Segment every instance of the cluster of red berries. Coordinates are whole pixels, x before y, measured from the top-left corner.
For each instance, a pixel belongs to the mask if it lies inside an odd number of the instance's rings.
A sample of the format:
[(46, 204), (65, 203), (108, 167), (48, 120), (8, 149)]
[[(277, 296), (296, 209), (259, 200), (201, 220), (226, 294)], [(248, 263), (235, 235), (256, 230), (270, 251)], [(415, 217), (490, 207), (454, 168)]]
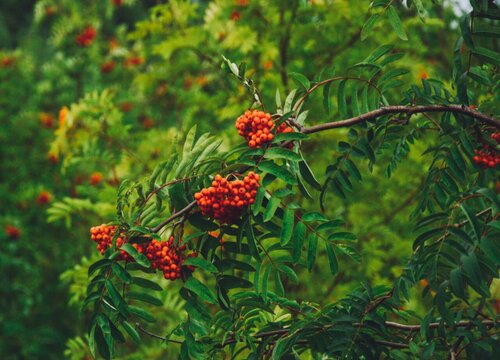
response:
[(20, 237), (21, 235), (21, 230), (15, 226), (9, 224), (5, 226), (4, 230), (6, 235), (11, 239), (16, 239)]
[[(117, 227), (110, 225), (103, 224), (99, 226), (95, 226), (90, 228), (90, 235), (91, 239), (97, 243), (97, 251), (98, 249), (102, 256), (106, 250), (111, 247), (116, 231)], [(133, 261), (132, 257), (124, 251), (120, 249), (120, 255), (118, 255), (118, 260)], [(121, 247), (126, 241), (125, 234), (121, 233), (116, 239), (116, 247)], [(132, 244), (139, 252), (143, 252), (142, 246), (138, 244)]]
[(473, 158), (473, 162), (483, 168), (492, 168), (499, 164), (500, 162), (500, 155), (496, 153), (495, 152), (492, 148), (487, 145), (487, 146), (483, 148), (483, 151), (479, 150), (474, 150), (475, 154), (476, 154)]
[[(169, 280), (175, 280), (181, 278), (181, 268), (183, 263), (187, 257), (195, 257), (198, 255), (194, 252), (187, 255), (183, 252), (187, 249), (185, 245), (175, 246), (173, 236), (168, 241), (164, 242), (153, 240), (146, 244), (141, 244), (133, 243), (132, 245), (138, 252), (146, 255), (150, 262), (153, 269), (158, 270), (163, 272), (165, 278)], [(90, 228), (91, 235), (91, 239), (97, 243), (97, 249), (104, 255), (105, 250), (111, 247), (113, 238), (117, 230), (117, 226), (109, 226), (104, 224)], [(134, 261), (132, 257), (121, 249), (117, 260), (122, 260), (130, 262)], [(116, 246), (119, 248), (127, 241), (123, 233), (116, 239)], [(194, 271), (193, 266), (186, 266), (190, 271)]]
[(242, 214), (246, 207), (254, 203), (259, 184), (260, 176), (254, 172), (251, 172), (242, 180), (229, 181), (220, 175), (216, 175), (211, 187), (203, 189), (194, 195), (196, 201), (201, 210), (203, 216), (209, 217), (218, 220), (221, 224), (228, 223), (234, 223)]
[(116, 65), (117, 64), (113, 61), (111, 60), (106, 62), (101, 65), (101, 73), (105, 74), (109, 73), (113, 71)]
[(94, 27), (91, 26), (87, 26), (76, 38), (76, 43), (82, 47), (86, 47), (90, 45), (94, 40), (96, 36), (96, 31)]
[(491, 139), (497, 142), (498, 143), (500, 143), (500, 132), (495, 132), (490, 135)]
[[(174, 243), (174, 238), (170, 237), (169, 241), (163, 242), (153, 240), (146, 246), (144, 252), (150, 261), (152, 268), (163, 272), (165, 279), (170, 280), (175, 280), (181, 278), (181, 268), (184, 262), (187, 257), (195, 257), (198, 255), (194, 252), (187, 255), (184, 252), (187, 246), (183, 245), (176, 247)], [(186, 266), (190, 271), (194, 271), (194, 267), (190, 266)]]
[[(275, 128), (275, 124), (269, 113), (265, 113), (262, 111), (254, 110), (252, 111), (248, 110), (236, 120), (236, 127), (240, 136), (244, 137), (247, 141), (250, 148), (260, 148), (263, 144), (270, 143), (274, 137), (272, 130)], [(280, 133), (293, 132), (294, 130), (283, 121), (276, 130), (276, 133)]]

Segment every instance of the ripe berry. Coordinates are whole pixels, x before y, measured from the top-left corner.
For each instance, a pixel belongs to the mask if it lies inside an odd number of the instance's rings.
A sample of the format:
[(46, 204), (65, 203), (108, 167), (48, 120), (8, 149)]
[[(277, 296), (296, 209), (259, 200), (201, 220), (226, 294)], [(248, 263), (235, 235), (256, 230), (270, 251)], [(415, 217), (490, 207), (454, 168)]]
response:
[(101, 67), (101, 73), (105, 74), (109, 73), (114, 70), (114, 69), (116, 65), (114, 61), (111, 60), (107, 62), (102, 64)]
[(43, 205), (48, 204), (51, 200), (52, 196), (49, 192), (45, 191), (41, 191), (37, 197), (36, 201), (39, 205)]
[(240, 12), (236, 10), (235, 10), (231, 12), (230, 18), (231, 20), (236, 21), (240, 20), (241, 16)]
[(500, 154), (496, 153), (494, 149), (487, 144), (482, 150), (474, 150), (475, 155), (472, 159), (474, 163), (484, 169), (489, 168), (493, 168), (500, 164)]
[(495, 132), (490, 135), (491, 139), (497, 142), (498, 143), (500, 143), (500, 132)]
[(41, 123), (44, 127), (49, 129), (53, 127), (54, 122), (54, 118), (51, 114), (44, 112), (40, 112), (39, 117), (39, 119)]
[(142, 57), (138, 56), (134, 56), (127, 58), (124, 62), (124, 66), (128, 68), (135, 66), (141, 65), (144, 61), (144, 60)]
[[(97, 243), (97, 248), (102, 255), (106, 250), (112, 246), (112, 242), (116, 232), (117, 228), (116, 226), (109, 226), (105, 224), (101, 224), (103, 225), (92, 227), (90, 230), (91, 235), (91, 239)], [(118, 256), (118, 260), (133, 261), (133, 258), (124, 251), (120, 249), (120, 255)], [(119, 249), (127, 240), (122, 232), (116, 239), (116, 245)], [(131, 245), (141, 253), (143, 252), (143, 246), (135, 243)]]
[(89, 184), (93, 186), (95, 186), (102, 182), (103, 178), (103, 177), (102, 173), (98, 172), (95, 172), (91, 174), (89, 178)]
[(96, 31), (94, 27), (90, 26), (88, 26), (77, 36), (75, 42), (79, 45), (83, 47), (86, 47), (90, 45), (94, 40), (96, 36)]
[[(247, 140), (249, 147), (254, 148), (259, 148), (263, 145), (272, 141), (274, 137), (272, 131), (275, 127), (275, 123), (272, 119), (270, 114), (262, 111), (254, 110), (252, 111), (248, 110), (238, 118), (235, 125), (238, 130), (239, 135), (243, 137)], [(276, 130), (276, 133), (294, 132), (294, 130), (283, 121)]]
[(52, 152), (49, 152), (48, 155), (48, 159), (51, 164), (57, 164), (59, 159), (56, 153)]
[(4, 229), (6, 235), (11, 239), (16, 239), (20, 237), (21, 236), (21, 232), (20, 229), (12, 225), (6, 225)]
[(242, 214), (247, 207), (254, 203), (259, 184), (260, 176), (254, 172), (251, 172), (242, 180), (229, 181), (220, 175), (216, 175), (211, 187), (203, 189), (194, 195), (194, 197), (200, 208), (203, 216), (209, 217), (219, 221), (221, 224), (228, 223), (226, 224), (234, 223)]
[[(183, 252), (187, 249), (185, 245), (177, 246), (174, 243), (174, 237), (171, 236), (168, 241), (163, 242), (155, 240), (153, 240), (145, 247), (144, 251), (151, 264), (152, 268), (163, 272), (165, 279), (174, 281), (175, 280), (181, 278), (181, 271), (186, 257), (192, 257), (197, 255), (194, 252), (187, 255)], [(191, 271), (195, 271), (192, 266), (187, 266), (186, 268)]]

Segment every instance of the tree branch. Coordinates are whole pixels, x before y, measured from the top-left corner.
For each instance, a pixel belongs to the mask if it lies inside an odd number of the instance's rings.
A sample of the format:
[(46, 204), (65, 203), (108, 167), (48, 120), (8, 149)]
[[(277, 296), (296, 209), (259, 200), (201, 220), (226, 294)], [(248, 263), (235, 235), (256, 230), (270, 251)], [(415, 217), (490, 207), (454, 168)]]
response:
[(159, 224), (155, 227), (150, 230), (155, 233), (162, 229), (163, 227), (177, 218), (184, 215), (185, 214), (191, 210), (197, 203), (198, 202), (194, 201), (190, 203), (185, 207), (177, 212), (173, 214), (168, 218)]
[(390, 114), (397, 114), (404, 113), (410, 116), (414, 114), (428, 112), (447, 112), (458, 113), (470, 116), (481, 121), (500, 129), (500, 121), (487, 115), (471, 109), (469, 107), (458, 105), (433, 105), (407, 106), (397, 105), (395, 106), (387, 106), (365, 113), (353, 118), (332, 122), (315, 125), (302, 130), (302, 133), (308, 134), (327, 130), (337, 128), (347, 127), (375, 119), (382, 116)]

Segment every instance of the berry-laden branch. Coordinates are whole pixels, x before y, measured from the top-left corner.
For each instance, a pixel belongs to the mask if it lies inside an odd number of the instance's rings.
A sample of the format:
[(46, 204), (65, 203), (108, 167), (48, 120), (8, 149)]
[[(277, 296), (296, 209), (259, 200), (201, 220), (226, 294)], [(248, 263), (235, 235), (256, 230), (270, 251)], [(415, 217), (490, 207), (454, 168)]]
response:
[(457, 105), (422, 105), (420, 106), (386, 106), (360, 115), (349, 119), (315, 125), (303, 129), (301, 132), (307, 134), (338, 128), (347, 127), (375, 119), (384, 115), (405, 113), (409, 116), (419, 113), (438, 112), (446, 112), (459, 113), (473, 117), (497, 128), (500, 128), (500, 121), (494, 118), (465, 106)]

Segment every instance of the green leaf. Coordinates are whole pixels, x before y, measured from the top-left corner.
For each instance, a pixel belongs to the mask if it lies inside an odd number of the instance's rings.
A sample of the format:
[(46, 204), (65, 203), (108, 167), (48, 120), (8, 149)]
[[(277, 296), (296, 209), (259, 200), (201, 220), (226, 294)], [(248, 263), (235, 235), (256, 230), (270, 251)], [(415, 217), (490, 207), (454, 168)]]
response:
[(132, 277), (132, 284), (134, 284), (144, 288), (146, 288), (157, 291), (162, 291), (162, 290), (161, 286), (154, 282), (150, 280), (138, 277)]
[(283, 296), (285, 295), (285, 291), (281, 279), (279, 271), (275, 271), (274, 274), (274, 280), (276, 291), (276, 292), (279, 296)]
[(267, 222), (271, 220), (272, 220), (276, 211), (280, 205), (281, 204), (281, 200), (279, 198), (275, 197), (271, 197), (264, 212), (263, 222)]
[(281, 246), (285, 246), (291, 239), (294, 227), (294, 222), (295, 224), (294, 217), (294, 209), (290, 207), (287, 207), (284, 212), (283, 219), (283, 223), (280, 236), (280, 242)]
[(122, 297), (112, 282), (108, 279), (105, 281), (105, 285), (108, 292), (114, 305), (118, 308), (121, 307), (124, 303), (124, 301)]
[(285, 103), (283, 110), (284, 113), (290, 112), (292, 109), (292, 105), (297, 89), (293, 89), (288, 95), (286, 98)]
[(277, 88), (276, 91), (275, 97), (276, 105), (277, 109), (280, 109), (282, 105), (281, 100), (281, 98), (279, 88)]
[(346, 99), (345, 90), (346, 80), (342, 80), (339, 84), (337, 95), (338, 107), (339, 112), (341, 119), (347, 119), (348, 117), (347, 103)]
[(286, 183), (292, 185), (296, 185), (297, 181), (296, 177), (289, 171), (285, 167), (277, 165), (272, 161), (261, 161), (258, 167), (261, 171), (266, 172), (273, 175), (282, 180)]
[(361, 35), (361, 40), (363, 41), (372, 33), (371, 29), (372, 30), (375, 24), (379, 17), (379, 14), (373, 14), (364, 24), (362, 28)]
[(307, 267), (309, 272), (311, 272), (316, 258), (317, 250), (317, 245), (318, 239), (316, 234), (312, 232), (310, 232), (308, 238), (309, 244), (308, 248), (307, 261)]
[(335, 244), (335, 248), (342, 252), (344, 254), (348, 256), (358, 263), (361, 262), (361, 258), (357, 251), (353, 248), (347, 245), (343, 244)]
[(338, 261), (336, 256), (334, 250), (329, 242), (325, 241), (324, 243), (329, 263), (330, 270), (332, 275), (333, 275), (337, 274), (338, 270)]
[(153, 296), (146, 293), (139, 292), (133, 291), (131, 291), (127, 293), (127, 297), (131, 299), (142, 301), (156, 306), (162, 306), (163, 302), (159, 299)]
[(463, 255), (462, 254), (461, 259), (465, 273), (465, 274), (470, 280), (476, 284), (479, 284), (480, 282), (481, 275), (481, 271), (475, 254), (473, 253), (467, 256)]
[(330, 90), (332, 83), (330, 82), (326, 84), (325, 84), (323, 88), (323, 106), (327, 114), (330, 115), (331, 111), (331, 107)]
[(357, 240), (356, 234), (355, 236), (354, 234), (347, 232), (339, 232), (329, 235), (328, 240), (331, 241), (353, 241)]
[(471, 67), (468, 73), (469, 77), (470, 77), (477, 82), (481, 84), (486, 86), (490, 86), (491, 84), (491, 80), (488, 73), (480, 68), (479, 66), (473, 66), (475, 67)]
[(401, 23), (400, 17), (397, 13), (396, 9), (391, 5), (388, 12), (389, 21), (391, 25), (394, 29), (399, 38), (406, 41), (408, 38), (404, 29)]
[(117, 263), (113, 263), (112, 266), (113, 273), (123, 282), (128, 285), (131, 281), (131, 277), (129, 273), (119, 264)]
[(299, 162), (299, 167), (300, 173), (301, 175), (308, 184), (317, 190), (321, 190), (321, 185), (316, 178), (314, 174), (308, 164), (305, 160)]
[(155, 322), (155, 318), (154, 317), (151, 313), (144, 309), (132, 305), (128, 305), (127, 308), (128, 312), (146, 321), (151, 322)]
[(228, 290), (228, 289), (239, 288), (249, 288), (253, 287), (253, 283), (245, 279), (231, 275), (223, 275), (218, 279), (218, 283), (221, 288)]
[(184, 285), (184, 289), (185, 288), (189, 290), (198, 296), (203, 300), (207, 302), (212, 304), (216, 304), (217, 303), (217, 299), (215, 294), (207, 287), (194, 277), (192, 277), (188, 279)]
[(254, 233), (253, 228), (249, 220), (246, 224), (246, 228), (245, 231), (247, 238), (248, 245), (250, 254), (258, 261), (260, 262), (261, 260), (260, 254), (257, 247), (256, 243), (256, 239)]
[(139, 253), (137, 249), (130, 244), (126, 243), (121, 246), (121, 249), (128, 253), (139, 265), (146, 267), (150, 267), (150, 263), (146, 256), (143, 254)]
[(112, 262), (111, 260), (107, 259), (100, 259), (89, 267), (88, 272), (88, 277), (92, 276), (93, 273), (99, 269), (105, 267), (105, 266), (109, 266)]
[(270, 148), (265, 152), (264, 157), (270, 159), (284, 159), (292, 161), (299, 161), (303, 158), (300, 155), (288, 149), (280, 147), (274, 147)]
[(466, 217), (473, 230), (473, 235), (475, 240), (478, 242), (481, 236), (480, 233), (480, 226), (478, 221), (476, 217), (464, 203), (460, 204), (460, 206), (462, 211)]
[(305, 89), (306, 90), (308, 90), (310, 86), (310, 83), (308, 79), (303, 75), (299, 73), (293, 72), (288, 74), (298, 85), (302, 85)]
[(301, 220), (296, 226), (295, 230), (293, 234), (293, 262), (296, 263), (299, 261), (302, 249), (304, 242), (306, 230), (306, 226), (305, 225)]
[(299, 281), (298, 277), (294, 270), (288, 266), (283, 264), (279, 264), (278, 267), (279, 271), (283, 272), (293, 283), (298, 283)]
[(252, 212), (255, 217), (260, 211), (261, 205), (262, 207), (262, 202), (265, 196), (266, 192), (266, 190), (264, 186), (260, 186), (257, 191), (257, 192), (254, 204), (252, 206)]
[(302, 221), (305, 222), (318, 222), (316, 221), (325, 222), (329, 220), (322, 214), (318, 212), (308, 212), (304, 214), (303, 214), (301, 218)]
[(141, 339), (139, 334), (136, 330), (131, 324), (126, 321), (124, 321), (120, 324), (123, 328), (129, 335), (136, 344), (140, 344), (141, 343)]
[(309, 135), (298, 132), (290, 132), (286, 133), (280, 133), (275, 135), (273, 141), (274, 143), (279, 142), (291, 140), (303, 140), (308, 138), (308, 136)]
[(459, 297), (465, 299), (466, 295), (464, 290), (465, 286), (462, 276), (460, 268), (454, 268), (450, 273), (450, 280), (451, 290)]
[(500, 66), (500, 53), (493, 51), (483, 47), (476, 47), (476, 48), (472, 50), (473, 55), (483, 60), (496, 66)]
[(183, 263), (183, 265), (191, 265), (202, 269), (212, 273), (217, 273), (219, 272), (215, 265), (214, 265), (210, 262), (200, 257), (191, 257), (186, 259)]

